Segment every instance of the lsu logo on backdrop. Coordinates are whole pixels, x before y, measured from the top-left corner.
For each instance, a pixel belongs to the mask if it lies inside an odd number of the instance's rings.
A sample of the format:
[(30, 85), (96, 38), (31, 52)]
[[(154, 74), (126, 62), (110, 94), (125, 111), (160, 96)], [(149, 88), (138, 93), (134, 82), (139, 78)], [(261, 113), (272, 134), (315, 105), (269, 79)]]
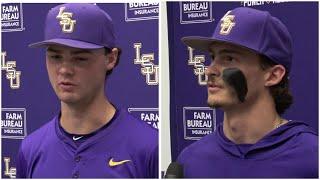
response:
[(21, 71), (16, 71), (16, 61), (7, 61), (6, 63), (6, 52), (1, 52), (1, 70), (5, 70), (6, 72), (6, 77), (9, 81), (10, 87), (12, 89), (19, 89), (20, 87), (20, 81)]
[(149, 85), (158, 85), (159, 81), (159, 66), (154, 64), (154, 53), (141, 54), (142, 43), (134, 43), (135, 54), (136, 56), (134, 60), (134, 64), (140, 64), (141, 66), (141, 71), (142, 75), (146, 76), (146, 83)]
[(2, 32), (9, 32), (18, 31), (22, 31), (25, 29), (23, 23), (23, 13), (22, 4), (20, 3), (3, 3), (5, 4), (1, 4), (1, 22)]
[(179, 2), (180, 4), (180, 23), (182, 24), (199, 23), (203, 23), (210, 22), (214, 21), (212, 14), (212, 2), (202, 1), (194, 1), (190, 2)]
[(2, 108), (2, 114), (1, 124), (2, 138), (15, 139), (22, 139), (27, 136), (26, 127), (26, 109), (24, 108)]
[(184, 134), (184, 139), (189, 140), (198, 140), (202, 138), (202, 137), (211, 133), (216, 130), (216, 114), (215, 109), (212, 109), (208, 107), (183, 107), (183, 114)]
[(62, 31), (62, 32), (67, 33), (72, 33), (74, 29), (74, 25), (76, 24), (76, 20), (71, 19), (73, 15), (73, 13), (69, 12), (64, 12), (65, 8), (66, 7), (60, 7), (58, 15), (56, 17), (59, 21), (60, 19), (59, 24), (61, 25)]
[(158, 108), (128, 108), (128, 112), (129, 112), (134, 116), (152, 126), (153, 128), (158, 129), (159, 116), (158, 112)]
[(16, 168), (14, 167), (10, 167), (10, 161), (11, 161), (10, 157), (4, 157), (4, 176), (6, 176), (10, 178), (16, 178)]
[(125, 3), (125, 20), (126, 22), (131, 21), (137, 21), (154, 19), (158, 19), (159, 9), (159, 3)]
[(188, 47), (189, 57), (188, 61), (188, 65), (194, 66), (193, 67), (193, 71), (195, 76), (197, 76), (198, 80), (198, 84), (202, 86), (207, 84), (208, 77), (205, 73), (205, 71), (207, 68), (208, 67), (204, 65), (205, 60), (205, 56), (203, 55), (195, 55), (194, 57), (193, 52), (195, 50), (190, 47)]

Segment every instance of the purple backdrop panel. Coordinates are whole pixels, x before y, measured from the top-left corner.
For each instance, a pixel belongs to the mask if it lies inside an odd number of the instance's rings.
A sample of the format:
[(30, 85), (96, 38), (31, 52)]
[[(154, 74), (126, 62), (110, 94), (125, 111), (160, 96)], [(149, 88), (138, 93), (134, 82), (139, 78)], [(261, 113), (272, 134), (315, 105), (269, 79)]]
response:
[[(263, 2), (262, 1), (256, 2), (249, 1), (241, 2), (205, 2), (199, 1), (195, 2), (167, 2), (168, 20), (169, 46), (170, 66), (170, 99), (171, 137), (172, 159), (174, 161), (183, 148), (184, 148), (207, 133), (198, 134), (197, 138), (189, 138), (190, 131), (185, 131), (190, 128), (188, 122), (186, 124), (186, 107), (197, 107), (196, 111), (201, 114), (206, 113), (203, 108), (207, 107), (206, 101), (207, 97), (207, 93), (205, 82), (204, 68), (209, 65), (209, 55), (189, 49), (182, 43), (180, 39), (185, 36), (199, 35), (200, 36), (211, 36), (219, 20), (227, 11), (237, 7), (244, 6), (268, 11), (274, 16), (279, 18), (288, 28), (293, 38), (293, 62), (290, 77), (290, 88), (294, 98), (294, 104), (284, 113), (284, 118), (288, 119), (304, 121), (318, 131), (318, 2), (285, 2), (277, 3), (273, 1)], [(205, 116), (194, 119), (188, 119), (193, 128), (204, 129), (209, 125), (208, 119), (211, 121), (212, 129), (215, 129), (216, 124), (222, 122), (223, 114), (222, 110), (216, 110), (210, 118)], [(193, 114), (187, 116), (192, 118)]]
[[(45, 62), (45, 50), (27, 48), (29, 44), (43, 39), (44, 24), (47, 11), (58, 4), (29, 4), (11, 3), (9, 4), (2, 4), (1, 13), (2, 27), (2, 48), (1, 52), (2, 86), (2, 113), (1, 117), (2, 149), (2, 178), (11, 178), (15, 177), (15, 163), (16, 155), (22, 139), (47, 122), (59, 111), (59, 102), (49, 82)], [(122, 49), (122, 53), (119, 64), (107, 80), (106, 91), (108, 97), (118, 108), (137, 109), (141, 108), (140, 111), (135, 111), (134, 115), (157, 129), (158, 119), (158, 48), (158, 3), (114, 3), (112, 4), (96, 4), (109, 13), (113, 19), (117, 38), (117, 46)], [(139, 13), (138, 18), (128, 20), (128, 13)], [(130, 8), (130, 7), (138, 8), (138, 10)]]

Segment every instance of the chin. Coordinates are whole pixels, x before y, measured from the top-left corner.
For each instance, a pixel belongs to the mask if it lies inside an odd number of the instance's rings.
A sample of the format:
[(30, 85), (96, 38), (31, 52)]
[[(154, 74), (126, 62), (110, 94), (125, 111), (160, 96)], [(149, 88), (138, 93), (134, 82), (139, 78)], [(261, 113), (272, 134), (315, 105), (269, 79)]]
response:
[(65, 103), (66, 104), (73, 104), (79, 101), (77, 101), (77, 100), (69, 98), (59, 98), (60, 100), (61, 101)]
[(67, 104), (70, 104), (75, 103), (79, 101), (79, 98), (78, 98), (73, 95), (69, 95), (63, 94), (64, 95), (60, 95), (58, 96), (60, 100), (61, 101)]
[(218, 96), (216, 95), (209, 95), (207, 101), (208, 106), (212, 108), (221, 108), (231, 105), (233, 103), (232, 98), (227, 97), (223, 95)]
[(217, 100), (212, 98), (208, 98), (207, 103), (209, 107), (214, 108), (218, 108), (222, 106), (221, 102), (220, 102)]
[(223, 106), (221, 104), (217, 103), (209, 103), (208, 101), (208, 106), (212, 108), (220, 108)]

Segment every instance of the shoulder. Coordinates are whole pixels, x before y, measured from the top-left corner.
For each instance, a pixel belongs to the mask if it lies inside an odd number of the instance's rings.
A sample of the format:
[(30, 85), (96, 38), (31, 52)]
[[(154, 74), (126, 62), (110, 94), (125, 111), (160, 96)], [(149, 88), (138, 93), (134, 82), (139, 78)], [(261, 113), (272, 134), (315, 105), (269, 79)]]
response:
[(289, 130), (293, 135), (294, 133), (294, 138), (291, 138), (294, 140), (294, 144), (297, 145), (299, 145), (300, 148), (307, 148), (311, 149), (318, 148), (318, 135), (314, 129), (307, 124), (303, 122), (299, 121), (289, 121), (291, 122), (287, 123), (289, 127), (291, 124), (292, 128)]
[(121, 137), (122, 141), (122, 142), (127, 144), (133, 148), (136, 148), (136, 150), (150, 149), (155, 150), (158, 146), (158, 130), (152, 127), (145, 122), (141, 120), (136, 118), (129, 113), (124, 109), (121, 109), (118, 118), (118, 124), (116, 130), (112, 131), (114, 132), (116, 136)]
[(318, 135), (315, 133), (311, 131), (307, 132), (302, 132), (296, 135), (295, 140), (295, 144), (302, 148), (306, 150), (312, 151), (316, 153), (318, 150)]
[(299, 172), (304, 172), (306, 175), (306, 177), (318, 177), (318, 136), (315, 132), (311, 130), (312, 131), (306, 131), (298, 133), (293, 139), (293, 143), (291, 147), (287, 150), (287, 154), (291, 154), (292, 158), (290, 159), (294, 162), (300, 162), (296, 164), (298, 164)]
[(52, 137), (55, 133), (52, 133), (55, 131), (54, 124), (54, 120), (52, 120), (42, 126), (41, 127), (30, 134), (23, 140), (21, 144), (20, 151), (23, 152), (24, 155), (29, 156), (31, 155), (32, 157), (33, 152), (37, 151), (42, 144), (48, 143), (48, 138)]
[(124, 110), (120, 110), (120, 114), (119, 118), (121, 118), (123, 123), (122, 124), (121, 126), (126, 134), (130, 134), (130, 137), (135, 138), (142, 138), (142, 139), (147, 141), (157, 139), (158, 137), (158, 130), (154, 128), (150, 125), (143, 121), (139, 119), (138, 119), (125, 110), (123, 109)]
[(158, 171), (158, 130), (152, 127), (145, 122), (141, 120), (136, 118), (129, 113), (125, 110), (121, 110), (121, 111), (117, 120), (118, 122), (116, 126), (113, 130), (113, 137), (117, 139), (118, 145), (122, 147), (121, 150), (117, 150), (117, 153), (123, 152), (128, 153), (135, 163), (136, 168), (144, 174), (143, 177), (157, 177)]
[(217, 150), (218, 146), (217, 141), (217, 137), (216, 132), (212, 132), (214, 133), (205, 136), (199, 140), (186, 147), (180, 154), (178, 157), (178, 162), (182, 163), (187, 163), (186, 160), (191, 161), (192, 161), (193, 158), (197, 159), (201, 158), (198, 156), (204, 156), (206, 157), (214, 154), (211, 152), (215, 152)]

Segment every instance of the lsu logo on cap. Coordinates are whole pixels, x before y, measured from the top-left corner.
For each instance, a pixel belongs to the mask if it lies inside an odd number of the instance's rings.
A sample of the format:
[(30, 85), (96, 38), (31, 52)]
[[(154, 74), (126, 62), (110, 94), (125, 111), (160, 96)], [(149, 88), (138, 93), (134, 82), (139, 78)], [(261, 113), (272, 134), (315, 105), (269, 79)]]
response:
[(236, 23), (234, 21), (234, 17), (236, 16), (228, 14), (232, 11), (228, 11), (221, 20), (222, 22), (220, 26), (221, 26), (220, 34), (223, 35), (228, 35), (233, 27), (234, 27)]
[(71, 18), (72, 18), (73, 13), (69, 12), (63, 12), (65, 9), (65, 7), (60, 7), (59, 13), (56, 18), (60, 20), (60, 22), (59, 22), (62, 28), (62, 31), (65, 33), (72, 33), (74, 29), (74, 25), (76, 24), (76, 20), (72, 20)]

